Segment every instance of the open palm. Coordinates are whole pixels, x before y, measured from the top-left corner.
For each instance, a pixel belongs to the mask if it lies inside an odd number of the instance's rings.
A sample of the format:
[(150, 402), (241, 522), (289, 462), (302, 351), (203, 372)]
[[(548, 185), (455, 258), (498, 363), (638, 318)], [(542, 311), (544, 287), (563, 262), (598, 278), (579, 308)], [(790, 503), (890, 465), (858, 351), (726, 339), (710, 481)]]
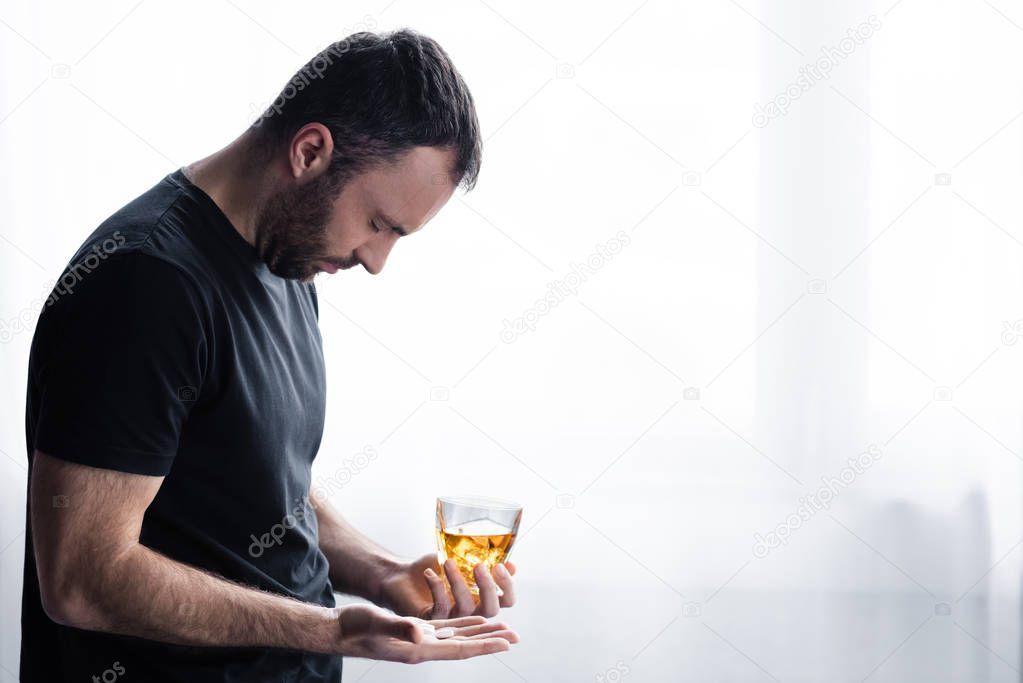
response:
[(512, 644), (518, 642), (518, 635), (502, 623), (488, 623), (483, 616), (469, 616), (450, 619), (424, 620), (412, 617), (399, 617), (371, 605), (351, 605), (340, 609), (341, 632), (340, 652), (347, 656), (408, 663), (418, 663), (423, 661), (464, 659), (508, 650)]

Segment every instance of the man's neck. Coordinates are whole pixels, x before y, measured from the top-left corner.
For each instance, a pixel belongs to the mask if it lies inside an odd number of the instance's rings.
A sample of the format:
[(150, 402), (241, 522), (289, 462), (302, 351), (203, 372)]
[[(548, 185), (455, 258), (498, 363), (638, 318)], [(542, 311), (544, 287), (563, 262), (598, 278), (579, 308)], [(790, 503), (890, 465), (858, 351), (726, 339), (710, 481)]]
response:
[(225, 214), (233, 226), (250, 245), (256, 245), (255, 221), (259, 208), (263, 203), (270, 185), (268, 176), (273, 172), (266, 165), (253, 163), (254, 152), (250, 133), (245, 133), (224, 148), (205, 158), (184, 167), (183, 171), (188, 179), (207, 194)]

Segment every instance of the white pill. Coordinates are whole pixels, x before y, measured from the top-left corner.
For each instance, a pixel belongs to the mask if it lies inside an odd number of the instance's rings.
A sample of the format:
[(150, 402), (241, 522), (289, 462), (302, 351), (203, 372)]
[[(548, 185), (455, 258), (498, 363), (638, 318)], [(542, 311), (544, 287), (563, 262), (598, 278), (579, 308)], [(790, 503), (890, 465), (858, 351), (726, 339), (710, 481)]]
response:
[(454, 633), (454, 629), (450, 627), (445, 627), (435, 631), (435, 637), (439, 639), (450, 638)]

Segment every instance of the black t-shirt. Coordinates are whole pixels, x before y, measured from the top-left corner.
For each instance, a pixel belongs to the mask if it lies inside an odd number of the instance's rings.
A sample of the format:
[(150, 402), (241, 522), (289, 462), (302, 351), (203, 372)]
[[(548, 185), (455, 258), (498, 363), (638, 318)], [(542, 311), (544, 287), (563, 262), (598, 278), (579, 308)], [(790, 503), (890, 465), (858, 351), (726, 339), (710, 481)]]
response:
[[(260, 589), (327, 606), (335, 605), (326, 559), (318, 547), (317, 519), (309, 504), (310, 468), (321, 441), (325, 409), (325, 378), (315, 286), (274, 276), (211, 199), (177, 170), (105, 221), (81, 247), (56, 285), (39, 320), (32, 345), (28, 382), (26, 429), (30, 468), (34, 448), (57, 458), (96, 467), (166, 478), (143, 520), (140, 542), (174, 559)], [(21, 680), (41, 683), (78, 682), (114, 676), (151, 683), (340, 681), (341, 658), (275, 649), (185, 647), (64, 627), (50, 620), (42, 609), (30, 533), (26, 549), (22, 621)], [(54, 507), (74, 506), (74, 492), (53, 498)], [(183, 604), (183, 614), (198, 606)]]

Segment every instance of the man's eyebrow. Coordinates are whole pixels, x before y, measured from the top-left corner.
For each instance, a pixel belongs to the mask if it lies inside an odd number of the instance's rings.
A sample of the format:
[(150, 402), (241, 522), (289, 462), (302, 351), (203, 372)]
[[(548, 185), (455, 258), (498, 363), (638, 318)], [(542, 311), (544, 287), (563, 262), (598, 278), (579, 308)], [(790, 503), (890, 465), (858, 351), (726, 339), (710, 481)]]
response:
[(409, 231), (403, 227), (396, 221), (380, 211), (380, 218), (386, 223), (394, 230), (398, 232), (402, 236), (407, 236), (409, 233)]

